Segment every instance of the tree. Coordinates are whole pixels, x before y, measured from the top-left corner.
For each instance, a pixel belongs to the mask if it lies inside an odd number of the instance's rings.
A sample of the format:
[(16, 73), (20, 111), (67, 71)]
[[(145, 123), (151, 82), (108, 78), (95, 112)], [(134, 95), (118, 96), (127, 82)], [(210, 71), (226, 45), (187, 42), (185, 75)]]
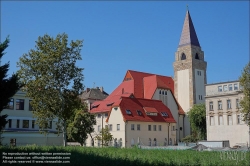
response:
[(82, 147), (88, 137), (88, 134), (92, 137), (91, 133), (94, 132), (94, 127), (92, 126), (96, 124), (96, 120), (95, 115), (88, 113), (90, 112), (79, 110), (81, 111), (77, 111), (76, 115), (75, 113), (74, 121), (69, 124), (68, 129), (68, 133), (69, 139), (79, 142)]
[(97, 140), (102, 142), (102, 146), (108, 146), (109, 142), (112, 141), (113, 137), (113, 136), (109, 131), (108, 127), (105, 127), (104, 129), (103, 127), (99, 134), (95, 137), (96, 139)]
[(67, 120), (72, 116), (74, 111), (82, 108), (81, 100), (78, 97), (83, 88), (83, 73), (82, 75), (83, 68), (76, 67), (76, 61), (81, 59), (80, 53), (83, 41), (79, 40), (73, 41), (72, 40), (68, 46), (68, 36), (64, 33), (62, 34), (58, 34), (55, 39), (47, 34), (41, 37), (38, 37), (35, 48), (26, 53), (22, 56), (17, 64), (20, 69), (18, 74), (25, 85), (25, 89), (27, 92), (27, 96), (32, 99), (31, 105), (32, 105), (34, 116), (37, 117), (37, 123), (41, 131), (46, 134), (46, 130), (48, 127), (48, 122), (54, 119), (58, 119), (57, 126), (58, 133), (63, 132), (64, 140), (64, 146), (66, 146), (66, 136)]
[[(17, 75), (18, 74), (12, 74), (12, 76), (8, 78), (7, 77), (7, 73), (9, 69), (9, 62), (1, 66), (1, 64), (0, 65), (0, 93), (1, 91), (0, 100), (0, 114), (3, 110), (3, 109), (7, 108), (9, 101), (10, 103), (10, 98), (15, 95), (15, 93), (23, 86), (19, 83), (19, 79)], [(9, 42), (9, 38), (5, 38), (7, 39), (2, 43), (0, 43), (0, 63), (1, 63), (1, 59), (5, 53), (4, 51), (8, 46)], [(6, 115), (0, 115), (0, 132), (2, 132), (2, 130), (7, 123), (7, 121), (6, 119), (8, 115), (4, 114)]]
[(239, 79), (241, 87), (242, 87), (242, 89), (244, 96), (242, 100), (240, 101), (241, 111), (243, 113), (244, 117), (244, 121), (247, 121), (249, 126), (250, 126), (250, 61), (244, 68), (241, 75)]
[[(196, 137), (199, 140), (206, 139), (206, 111), (205, 104), (195, 104), (190, 110), (188, 113), (188, 116), (190, 121), (192, 132), (193, 132), (192, 137)], [(194, 139), (196, 138), (191, 138)]]

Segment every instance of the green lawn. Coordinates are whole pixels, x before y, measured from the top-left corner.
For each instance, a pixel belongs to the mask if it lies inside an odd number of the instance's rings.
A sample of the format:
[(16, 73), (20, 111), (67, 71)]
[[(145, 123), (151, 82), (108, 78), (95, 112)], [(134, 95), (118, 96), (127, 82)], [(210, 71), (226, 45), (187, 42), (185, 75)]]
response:
[[(180, 165), (215, 165), (213, 166), (222, 165), (227, 166), (231, 165), (235, 165), (246, 166), (250, 165), (250, 152), (215, 152), (184, 150), (145, 150), (133, 148), (131, 149), (107, 148), (99, 148), (72, 146), (65, 147), (47, 146), (25, 146), (21, 147), (15, 147), (11, 148), (7, 147), (0, 147), (1, 155), (2, 162), (11, 161), (15, 162), (20, 161), (33, 163), (33, 164), (28, 164), (26, 163), (22, 165), (36, 165), (34, 163), (39, 162), (45, 163), (47, 161), (57, 162), (61, 162), (56, 164), (41, 164), (44, 165), (69, 165), (69, 164), (62, 164), (62, 162), (69, 162), (71, 166), (72, 165), (109, 166), (130, 166), (143, 165), (153, 166)], [(37, 158), (32, 158), (36, 156), (39, 157), (58, 157), (56, 158), (50, 158), (45, 159)], [(69, 157), (65, 159), (59, 157)], [(3, 162), (2, 165), (6, 165)], [(46, 154), (41, 154), (46, 152)], [(32, 154), (30, 153), (35, 152)]]

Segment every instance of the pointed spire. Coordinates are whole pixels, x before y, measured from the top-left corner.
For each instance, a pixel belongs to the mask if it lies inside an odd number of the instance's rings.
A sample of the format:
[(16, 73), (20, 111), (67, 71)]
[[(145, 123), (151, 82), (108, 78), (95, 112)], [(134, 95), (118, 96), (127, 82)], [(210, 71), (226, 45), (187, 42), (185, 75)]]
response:
[(200, 45), (196, 34), (195, 29), (193, 25), (192, 20), (190, 16), (189, 9), (188, 11), (188, 7), (187, 5), (187, 10), (184, 23), (181, 36), (179, 44), (179, 47), (182, 46), (190, 44), (193, 45), (200, 47)]

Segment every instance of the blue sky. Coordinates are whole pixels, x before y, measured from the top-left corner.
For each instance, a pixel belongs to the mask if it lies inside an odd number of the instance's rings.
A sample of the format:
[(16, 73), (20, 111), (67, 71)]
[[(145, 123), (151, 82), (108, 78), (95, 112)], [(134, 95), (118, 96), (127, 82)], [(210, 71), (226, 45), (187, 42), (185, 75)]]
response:
[(95, 81), (95, 86), (103, 86), (106, 92), (111, 93), (122, 81), (127, 70), (133, 70), (169, 76), (174, 76), (173, 68), (174, 56), (177, 49), (186, 12), (186, 5), (188, 4), (190, 13), (192, 18), (201, 47), (205, 54), (205, 61), (207, 61), (207, 83), (213, 83), (238, 79), (243, 68), (249, 60), (249, 2), (236, 1), (218, 2), (212, 1), (208, 2), (166, 1), (125, 1), (121, 2), (115, 1), (94, 2), (84, 1), (75, 1), (75, 2), (63, 1), (58, 2), (25, 1), (27, 2), (1, 1), (1, 42), (10, 34), (10, 45), (6, 50), (6, 54), (2, 59), (2, 64), (10, 61), (10, 68), (9, 75), (17, 71), (16, 63), (23, 54), (34, 48), (38, 36), (42, 36), (46, 33), (55, 37), (57, 34), (65, 32), (69, 36), (69, 40), (84, 40), (82, 51), (82, 61), (78, 62), (77, 65), (84, 68), (84, 83), (85, 87), (93, 87)]

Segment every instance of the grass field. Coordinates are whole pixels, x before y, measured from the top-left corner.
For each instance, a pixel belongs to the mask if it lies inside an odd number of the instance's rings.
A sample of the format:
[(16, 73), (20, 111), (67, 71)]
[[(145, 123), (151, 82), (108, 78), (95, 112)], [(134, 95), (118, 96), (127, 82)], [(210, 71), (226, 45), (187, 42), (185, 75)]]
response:
[[(246, 166), (250, 165), (250, 152), (212, 152), (204, 151), (180, 150), (145, 150), (134, 148), (129, 149), (109, 148), (99, 148), (72, 146), (65, 147), (47, 146), (24, 146), (22, 147), (0, 147), (0, 149), (2, 162), (1, 166), (6, 164), (4, 163), (13, 161), (13, 163), (19, 161), (28, 162), (22, 165), (37, 165), (36, 162), (42, 162), (44, 163), (48, 161), (56, 162), (58, 163), (42, 164), (43, 165), (64, 165), (109, 166), (145, 166), (155, 166), (178, 165), (210, 165), (217, 166), (221, 165), (228, 166), (233, 165)], [(53, 158), (44, 158), (42, 159), (38, 157), (57, 157), (57, 159)], [(63, 164), (63, 162), (70, 162), (70, 164)], [(64, 159), (59, 157), (66, 157)], [(41, 154), (46, 152), (46, 154)], [(36, 156), (36, 158), (32, 158)], [(31, 162), (31, 164), (27, 163)], [(32, 154), (30, 153), (35, 152)]]

